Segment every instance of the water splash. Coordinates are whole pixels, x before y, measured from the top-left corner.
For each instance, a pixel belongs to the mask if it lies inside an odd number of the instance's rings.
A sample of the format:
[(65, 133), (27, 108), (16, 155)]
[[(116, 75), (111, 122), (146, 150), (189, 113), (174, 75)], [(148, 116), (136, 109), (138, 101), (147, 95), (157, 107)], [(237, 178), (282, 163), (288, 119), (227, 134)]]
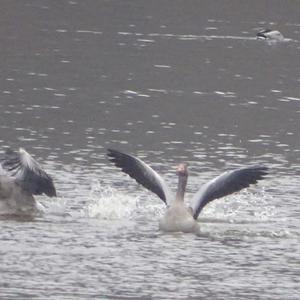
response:
[(39, 202), (37, 202), (38, 204), (39, 209), (42, 211), (44, 215), (49, 215), (64, 216), (69, 215), (67, 212), (67, 200), (63, 198), (56, 198), (54, 199), (49, 199), (42, 204)]
[(222, 222), (239, 224), (272, 222), (276, 216), (276, 211), (269, 194), (263, 191), (263, 188), (261, 191), (254, 193), (250, 191), (243, 191), (238, 194), (232, 195), (223, 199), (223, 201), (216, 201), (211, 203), (203, 212), (201, 219), (205, 220), (209, 222), (217, 223)]
[(84, 209), (84, 215), (88, 217), (101, 219), (108, 220), (128, 218), (131, 219), (134, 214), (138, 209), (138, 205), (139, 197), (133, 197), (122, 192), (117, 191), (112, 187), (108, 185), (104, 185), (99, 181), (92, 184), (92, 188), (89, 197), (90, 200), (88, 204)]

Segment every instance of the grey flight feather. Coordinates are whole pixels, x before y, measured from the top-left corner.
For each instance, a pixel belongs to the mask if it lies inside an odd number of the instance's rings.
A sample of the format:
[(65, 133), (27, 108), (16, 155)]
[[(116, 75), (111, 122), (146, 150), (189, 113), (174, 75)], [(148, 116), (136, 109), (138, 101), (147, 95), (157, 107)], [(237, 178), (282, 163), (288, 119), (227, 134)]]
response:
[(111, 149), (107, 149), (107, 154), (110, 161), (112, 162), (124, 172), (134, 179), (140, 184), (149, 190), (157, 195), (160, 199), (164, 201), (166, 205), (167, 205), (171, 198), (171, 193), (168, 187), (161, 176), (156, 172), (148, 165), (140, 159), (128, 154), (123, 153), (119, 151)]
[(251, 167), (247, 167), (231, 171), (228, 171), (224, 173), (210, 181), (201, 188), (194, 196), (192, 201), (193, 207), (193, 215), (194, 219), (197, 219), (203, 207), (211, 201), (225, 196), (241, 190), (247, 187), (251, 184), (255, 184), (259, 180), (263, 179), (265, 175), (267, 175), (268, 168), (263, 166), (253, 166)]
[(35, 195), (39, 195), (44, 193), (50, 197), (56, 196), (56, 191), (52, 179), (41, 167), (24, 149), (20, 148), (19, 152), (16, 152), (10, 149), (0, 156), (0, 162), (2, 170), (6, 171), (7, 175), (13, 178), (15, 182), (25, 190), (31, 194)]

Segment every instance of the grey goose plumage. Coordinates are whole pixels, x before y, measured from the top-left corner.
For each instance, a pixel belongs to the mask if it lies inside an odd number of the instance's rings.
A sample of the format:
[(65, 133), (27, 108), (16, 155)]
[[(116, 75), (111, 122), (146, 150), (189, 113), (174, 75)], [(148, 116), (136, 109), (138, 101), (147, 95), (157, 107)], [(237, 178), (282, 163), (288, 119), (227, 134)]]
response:
[(213, 200), (226, 196), (246, 188), (264, 178), (268, 172), (268, 168), (263, 166), (251, 166), (225, 172), (203, 185), (193, 197), (191, 207), (187, 207), (183, 204), (184, 196), (188, 175), (186, 164), (180, 164), (177, 169), (178, 181), (178, 186), (175, 198), (163, 178), (148, 165), (140, 159), (131, 155), (109, 148), (107, 153), (109, 160), (124, 172), (146, 188), (157, 195), (167, 206), (167, 210), (165, 216), (160, 222), (160, 229), (167, 231), (172, 231), (195, 232), (198, 228), (197, 218), (204, 207)]
[(14, 212), (28, 212), (37, 210), (36, 202), (33, 196), (44, 194), (50, 197), (56, 197), (56, 190), (52, 179), (24, 148), (20, 148), (19, 151), (14, 151), (10, 149), (6, 150), (3, 154), (0, 155), (0, 204), (1, 208), (6, 207), (10, 209)]

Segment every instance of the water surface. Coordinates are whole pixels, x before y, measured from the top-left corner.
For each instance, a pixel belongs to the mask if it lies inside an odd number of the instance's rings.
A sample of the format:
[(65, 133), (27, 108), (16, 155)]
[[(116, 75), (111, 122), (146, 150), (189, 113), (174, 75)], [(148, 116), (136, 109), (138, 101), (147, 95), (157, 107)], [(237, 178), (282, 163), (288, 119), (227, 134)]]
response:
[[(24, 147), (43, 165), (54, 178), (59, 195), (57, 199), (37, 198), (45, 207), (44, 215), (33, 220), (0, 219), (1, 234), (0, 299), (284, 299), (300, 298), (299, 279), (299, 217), (300, 89), (299, 4), (295, 1), (251, 1), (251, 6), (239, 1), (93, 1), (13, 1), (0, 3), (1, 74), (0, 105), (0, 147)], [(116, 148), (139, 156), (161, 173), (172, 187), (176, 186), (175, 166), (180, 161), (188, 162), (190, 167), (188, 198), (204, 183), (225, 170), (252, 164), (263, 164), (271, 168), (270, 176), (254, 187), (210, 204), (200, 216), (201, 234), (164, 234), (158, 231), (158, 221), (164, 211), (163, 203), (113, 167), (104, 156), (107, 147)], [(289, 41), (270, 44), (255, 39), (255, 33), (264, 27), (278, 28)]]

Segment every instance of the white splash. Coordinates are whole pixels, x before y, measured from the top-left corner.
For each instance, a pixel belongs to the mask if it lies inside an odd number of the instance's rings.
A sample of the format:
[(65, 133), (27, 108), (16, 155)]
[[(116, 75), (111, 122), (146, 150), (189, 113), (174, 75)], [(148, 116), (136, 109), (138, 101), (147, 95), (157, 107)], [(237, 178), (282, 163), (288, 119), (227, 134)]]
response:
[(67, 210), (67, 203), (66, 199), (62, 198), (55, 198), (51, 199), (47, 199), (42, 205), (40, 202), (38, 202), (39, 206), (39, 208), (43, 213), (44, 214), (50, 215), (63, 216), (68, 215)]
[(132, 218), (132, 216), (138, 209), (138, 197), (134, 197), (118, 191), (108, 185), (103, 185), (100, 181), (92, 184), (91, 192), (89, 197), (90, 201), (86, 208), (84, 210), (84, 214), (89, 217), (93, 218), (97, 218), (107, 220), (128, 218)]
[(241, 223), (253, 223), (268, 222), (273, 220), (276, 216), (276, 209), (272, 204), (272, 200), (268, 194), (263, 191), (263, 189), (258, 192), (254, 193), (250, 191), (244, 191), (237, 194), (226, 197), (222, 200), (213, 202), (205, 208), (202, 215), (202, 219), (207, 220), (214, 222), (218, 222)]

